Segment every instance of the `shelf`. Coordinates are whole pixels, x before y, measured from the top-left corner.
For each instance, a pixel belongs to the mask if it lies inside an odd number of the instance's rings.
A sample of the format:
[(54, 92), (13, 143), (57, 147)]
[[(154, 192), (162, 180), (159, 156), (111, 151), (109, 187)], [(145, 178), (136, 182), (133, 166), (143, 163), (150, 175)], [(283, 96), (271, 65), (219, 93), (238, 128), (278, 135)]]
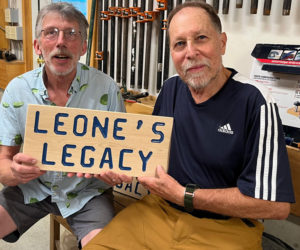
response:
[(3, 74), (1, 73), (0, 76), (0, 88), (3, 89), (4, 89), (9, 82), (11, 80), (15, 77), (24, 73), (25, 71), (25, 62), (23, 61), (14, 61), (8, 62), (2, 59), (1, 61), (0, 59), (0, 72), (2, 72), (6, 72)]
[[(22, 3), (22, 15), (23, 37), (23, 55), (24, 61), (12, 61), (8, 62), (0, 59), (0, 88), (4, 89), (10, 80), (17, 76), (22, 74), (30, 70), (32, 70), (33, 66), (32, 29), (31, 0), (16, 0)], [(8, 7), (8, 0), (0, 0), (0, 25), (5, 26), (6, 24), (4, 18), (4, 9)], [(5, 39), (5, 33), (0, 31), (0, 49), (9, 49), (9, 40)]]

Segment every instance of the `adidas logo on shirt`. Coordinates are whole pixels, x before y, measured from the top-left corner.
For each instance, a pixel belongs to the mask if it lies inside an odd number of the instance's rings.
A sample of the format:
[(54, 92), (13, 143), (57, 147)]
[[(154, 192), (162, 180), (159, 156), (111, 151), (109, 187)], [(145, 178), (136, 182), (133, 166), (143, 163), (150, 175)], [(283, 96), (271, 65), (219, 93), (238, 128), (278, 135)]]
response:
[(234, 132), (233, 132), (229, 123), (225, 124), (227, 125), (221, 126), (218, 128), (218, 132), (229, 134), (234, 134)]

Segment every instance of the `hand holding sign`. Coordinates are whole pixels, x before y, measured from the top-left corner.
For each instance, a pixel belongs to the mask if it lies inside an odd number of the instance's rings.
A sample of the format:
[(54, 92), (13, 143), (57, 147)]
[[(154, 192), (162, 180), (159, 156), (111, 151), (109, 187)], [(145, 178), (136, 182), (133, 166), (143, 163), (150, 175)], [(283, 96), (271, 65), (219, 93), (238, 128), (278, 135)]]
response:
[(24, 184), (32, 180), (37, 178), (45, 173), (45, 171), (42, 171), (38, 168), (36, 159), (33, 158), (23, 153), (18, 153), (14, 155), (11, 166), (11, 171), (15, 179), (10, 185), (13, 185)]
[(156, 170), (156, 174), (155, 177), (150, 177), (146, 176), (137, 178), (140, 184), (141, 184), (148, 190), (153, 194), (155, 194), (159, 196), (164, 199), (183, 206), (183, 199), (185, 187), (184, 187), (180, 184), (171, 176), (167, 174), (162, 166), (157, 166)]
[(154, 176), (156, 165), (162, 165), (167, 168), (168, 164), (170, 142), (173, 120), (173, 118), (157, 116), (142, 115), (103, 111), (61, 107), (38, 105), (28, 105), (28, 111), (26, 125), (24, 145), (24, 153), (28, 154), (38, 159), (38, 166), (44, 170), (84, 173), (99, 174), (105, 171), (110, 170), (117, 173), (132, 176)]

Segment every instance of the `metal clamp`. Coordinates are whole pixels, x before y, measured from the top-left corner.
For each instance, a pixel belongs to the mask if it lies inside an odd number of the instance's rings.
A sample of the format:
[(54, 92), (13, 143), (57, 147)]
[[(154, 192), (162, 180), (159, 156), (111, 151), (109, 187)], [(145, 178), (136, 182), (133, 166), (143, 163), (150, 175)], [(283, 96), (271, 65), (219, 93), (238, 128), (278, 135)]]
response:
[(162, 11), (167, 9), (168, 0), (157, 0), (158, 6), (156, 9), (157, 10), (162, 10)]
[(106, 20), (104, 21), (110, 20), (109, 11), (101, 11), (100, 14), (100, 20)]
[(122, 15), (121, 13), (121, 18), (129, 18), (130, 16), (130, 8), (122, 8), (121, 11)]
[(163, 20), (162, 21), (162, 30), (167, 30), (167, 25), (168, 21), (169, 20), (165, 19)]
[(143, 12), (145, 13), (145, 20), (146, 22), (150, 22), (154, 21), (157, 16), (158, 16), (160, 12), (158, 11), (147, 11)]
[(104, 59), (104, 55), (103, 51), (96, 51), (96, 55), (95, 60), (100, 61), (102, 61)]
[(138, 11), (139, 13), (141, 8), (139, 7), (129, 7), (130, 11), (130, 12), (129, 16), (132, 17), (137, 17), (138, 15)]

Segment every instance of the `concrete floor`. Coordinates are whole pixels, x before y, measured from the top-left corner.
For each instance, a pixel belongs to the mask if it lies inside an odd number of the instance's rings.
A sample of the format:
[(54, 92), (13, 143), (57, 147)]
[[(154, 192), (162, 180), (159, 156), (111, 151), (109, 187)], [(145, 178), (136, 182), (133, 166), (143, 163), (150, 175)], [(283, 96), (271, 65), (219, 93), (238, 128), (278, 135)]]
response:
[[(0, 250), (34, 250), (32, 249), (41, 250), (49, 250), (50, 248), (50, 220), (49, 216), (47, 216), (41, 220), (37, 223), (31, 228), (15, 243), (8, 243), (0, 239)], [(61, 241), (57, 242), (57, 246), (58, 250), (78, 250), (77, 245), (76, 238), (72, 234), (65, 230), (61, 226)]]
[[(49, 239), (50, 233), (50, 220), (49, 216), (47, 216), (41, 220), (37, 223), (30, 229), (15, 243), (8, 243), (0, 239), (0, 250), (30, 250), (34, 249), (39, 250), (50, 250), (50, 243)], [(60, 229), (62, 230), (61, 235), (61, 241), (57, 243), (57, 250), (78, 250), (77, 245), (76, 238), (66, 230)]]

